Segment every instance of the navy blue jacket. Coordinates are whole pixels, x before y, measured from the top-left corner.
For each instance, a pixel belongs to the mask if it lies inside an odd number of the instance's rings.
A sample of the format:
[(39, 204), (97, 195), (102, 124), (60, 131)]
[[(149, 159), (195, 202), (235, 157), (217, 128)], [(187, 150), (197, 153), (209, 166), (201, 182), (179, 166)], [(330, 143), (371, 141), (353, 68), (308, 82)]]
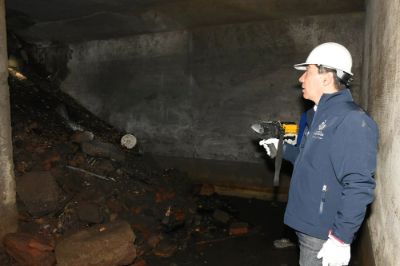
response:
[(307, 125), (307, 111), (305, 112), (303, 112), (300, 119), (299, 124), (299, 131), (297, 135), (297, 143), (301, 143), (301, 140), (305, 129)]
[(316, 113), (312, 108), (307, 113), (307, 123), (301, 143), (297, 147), (288, 144), (284, 145), (284, 158), (294, 163), (288, 201), (284, 221), (287, 225), (298, 231), (320, 239), (327, 239), (330, 229), (332, 234), (347, 243), (351, 243), (364, 218), (367, 205), (373, 201), (375, 184), (373, 176), (376, 168), (376, 159), (378, 139), (378, 130), (375, 122), (359, 107), (354, 103), (351, 94), (347, 88), (336, 93), (330, 94), (325, 94), (321, 97)]

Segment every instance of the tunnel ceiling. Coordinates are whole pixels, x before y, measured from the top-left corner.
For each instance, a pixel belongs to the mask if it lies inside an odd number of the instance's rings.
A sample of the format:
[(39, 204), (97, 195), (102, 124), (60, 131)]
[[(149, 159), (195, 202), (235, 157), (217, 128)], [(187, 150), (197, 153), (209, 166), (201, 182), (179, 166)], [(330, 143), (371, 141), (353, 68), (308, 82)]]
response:
[(6, 1), (7, 23), (8, 29), (18, 33), (28, 39), (35, 40), (49, 40), (75, 42), (98, 39), (116, 38), (136, 34), (167, 31), (183, 30), (206, 26), (238, 23), (261, 20), (267, 20), (300, 16), (308, 16), (322, 14), (331, 14), (355, 12), (362, 12), (364, 8), (364, 0), (229, 0), (96, 0), (13, 0)]

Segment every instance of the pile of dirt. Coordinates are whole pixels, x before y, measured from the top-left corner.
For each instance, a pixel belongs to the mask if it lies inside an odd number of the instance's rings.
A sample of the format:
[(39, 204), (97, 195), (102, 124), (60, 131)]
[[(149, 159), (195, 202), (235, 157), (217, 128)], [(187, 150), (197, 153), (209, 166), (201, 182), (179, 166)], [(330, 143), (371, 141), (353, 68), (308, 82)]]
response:
[(154, 256), (163, 258), (170, 257), (194, 243), (205, 243), (220, 239), (248, 234), (251, 226), (236, 217), (237, 211), (213, 194), (212, 186), (202, 186), (191, 184), (185, 173), (175, 169), (162, 169), (146, 154), (141, 151), (140, 142), (131, 150), (120, 146), (120, 139), (124, 134), (93, 115), (42, 78), (31, 73), (22, 79), (10, 74), (10, 87), (14, 158), (19, 216), (19, 232), (7, 236), (4, 240), (7, 254), (1, 254), (2, 265), (11, 265), (15, 263), (23, 265), (114, 265), (146, 265), (147, 258)]

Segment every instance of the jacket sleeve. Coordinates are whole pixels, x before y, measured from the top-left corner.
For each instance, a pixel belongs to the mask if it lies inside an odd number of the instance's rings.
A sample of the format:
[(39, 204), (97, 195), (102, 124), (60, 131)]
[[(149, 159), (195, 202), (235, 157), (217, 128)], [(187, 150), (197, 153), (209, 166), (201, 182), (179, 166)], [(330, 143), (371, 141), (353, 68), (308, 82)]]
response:
[(341, 205), (336, 215), (332, 229), (332, 234), (347, 243), (351, 243), (355, 235), (363, 221), (365, 216), (367, 205), (373, 201), (375, 184), (374, 175), (376, 167), (376, 160), (378, 140), (378, 130), (375, 122), (362, 111), (351, 111), (344, 119), (337, 129), (333, 138), (333, 142), (331, 148), (331, 160), (336, 176), (343, 187), (341, 197)]
[(299, 123), (299, 131), (297, 137), (297, 143), (296, 145), (292, 145), (285, 143), (284, 142), (283, 153), (283, 158), (288, 161), (290, 161), (294, 166), (294, 163), (300, 151), (299, 148), (299, 144), (301, 143), (302, 139), (307, 123), (307, 111), (302, 113)]
[(284, 143), (283, 150), (283, 158), (286, 160), (290, 162), (294, 165), (296, 159), (299, 153), (299, 147), (290, 144)]

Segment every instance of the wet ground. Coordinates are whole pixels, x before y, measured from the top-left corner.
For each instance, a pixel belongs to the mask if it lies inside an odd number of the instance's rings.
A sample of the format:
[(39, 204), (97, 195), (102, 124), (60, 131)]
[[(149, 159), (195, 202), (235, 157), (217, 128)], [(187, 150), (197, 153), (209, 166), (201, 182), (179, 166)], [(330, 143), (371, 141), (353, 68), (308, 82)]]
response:
[[(193, 235), (189, 241), (183, 246), (179, 246), (174, 255), (168, 258), (160, 257), (150, 253), (142, 257), (146, 265), (163, 266), (180, 266), (189, 265), (193, 266), (202, 265), (218, 266), (222, 265), (243, 266), (261, 266), (269, 265), (274, 266), (293, 265), (297, 265), (298, 256), (297, 247), (291, 247), (280, 249), (274, 247), (273, 241), (283, 237), (292, 237), (291, 231), (282, 225), (282, 219), (284, 208), (284, 204), (280, 203), (277, 204), (259, 200), (252, 200), (229, 197), (221, 197), (217, 196), (218, 200), (223, 201), (236, 210), (238, 218), (249, 223), (249, 233), (242, 236), (229, 236), (223, 226), (217, 227), (208, 236), (202, 235)], [(1, 253), (0, 258), (1, 265), (8, 266), (14, 265), (9, 257)]]
[(189, 245), (185, 250), (177, 252), (176, 256), (168, 259), (162, 259), (155, 257), (148, 259), (149, 265), (160, 265), (164, 266), (181, 265), (236, 265), (257, 266), (274, 265), (278, 266), (289, 265), (298, 265), (298, 254), (296, 246), (281, 249), (275, 248), (273, 244), (274, 240), (280, 239), (283, 237), (289, 237), (293, 239), (293, 233), (282, 224), (284, 208), (284, 203), (275, 203), (259, 200), (252, 200), (229, 197), (219, 197), (237, 211), (237, 216), (240, 220), (248, 222), (250, 229), (248, 235), (229, 237), (222, 233), (221, 236), (208, 239), (201, 238), (199, 239), (193, 238)]

